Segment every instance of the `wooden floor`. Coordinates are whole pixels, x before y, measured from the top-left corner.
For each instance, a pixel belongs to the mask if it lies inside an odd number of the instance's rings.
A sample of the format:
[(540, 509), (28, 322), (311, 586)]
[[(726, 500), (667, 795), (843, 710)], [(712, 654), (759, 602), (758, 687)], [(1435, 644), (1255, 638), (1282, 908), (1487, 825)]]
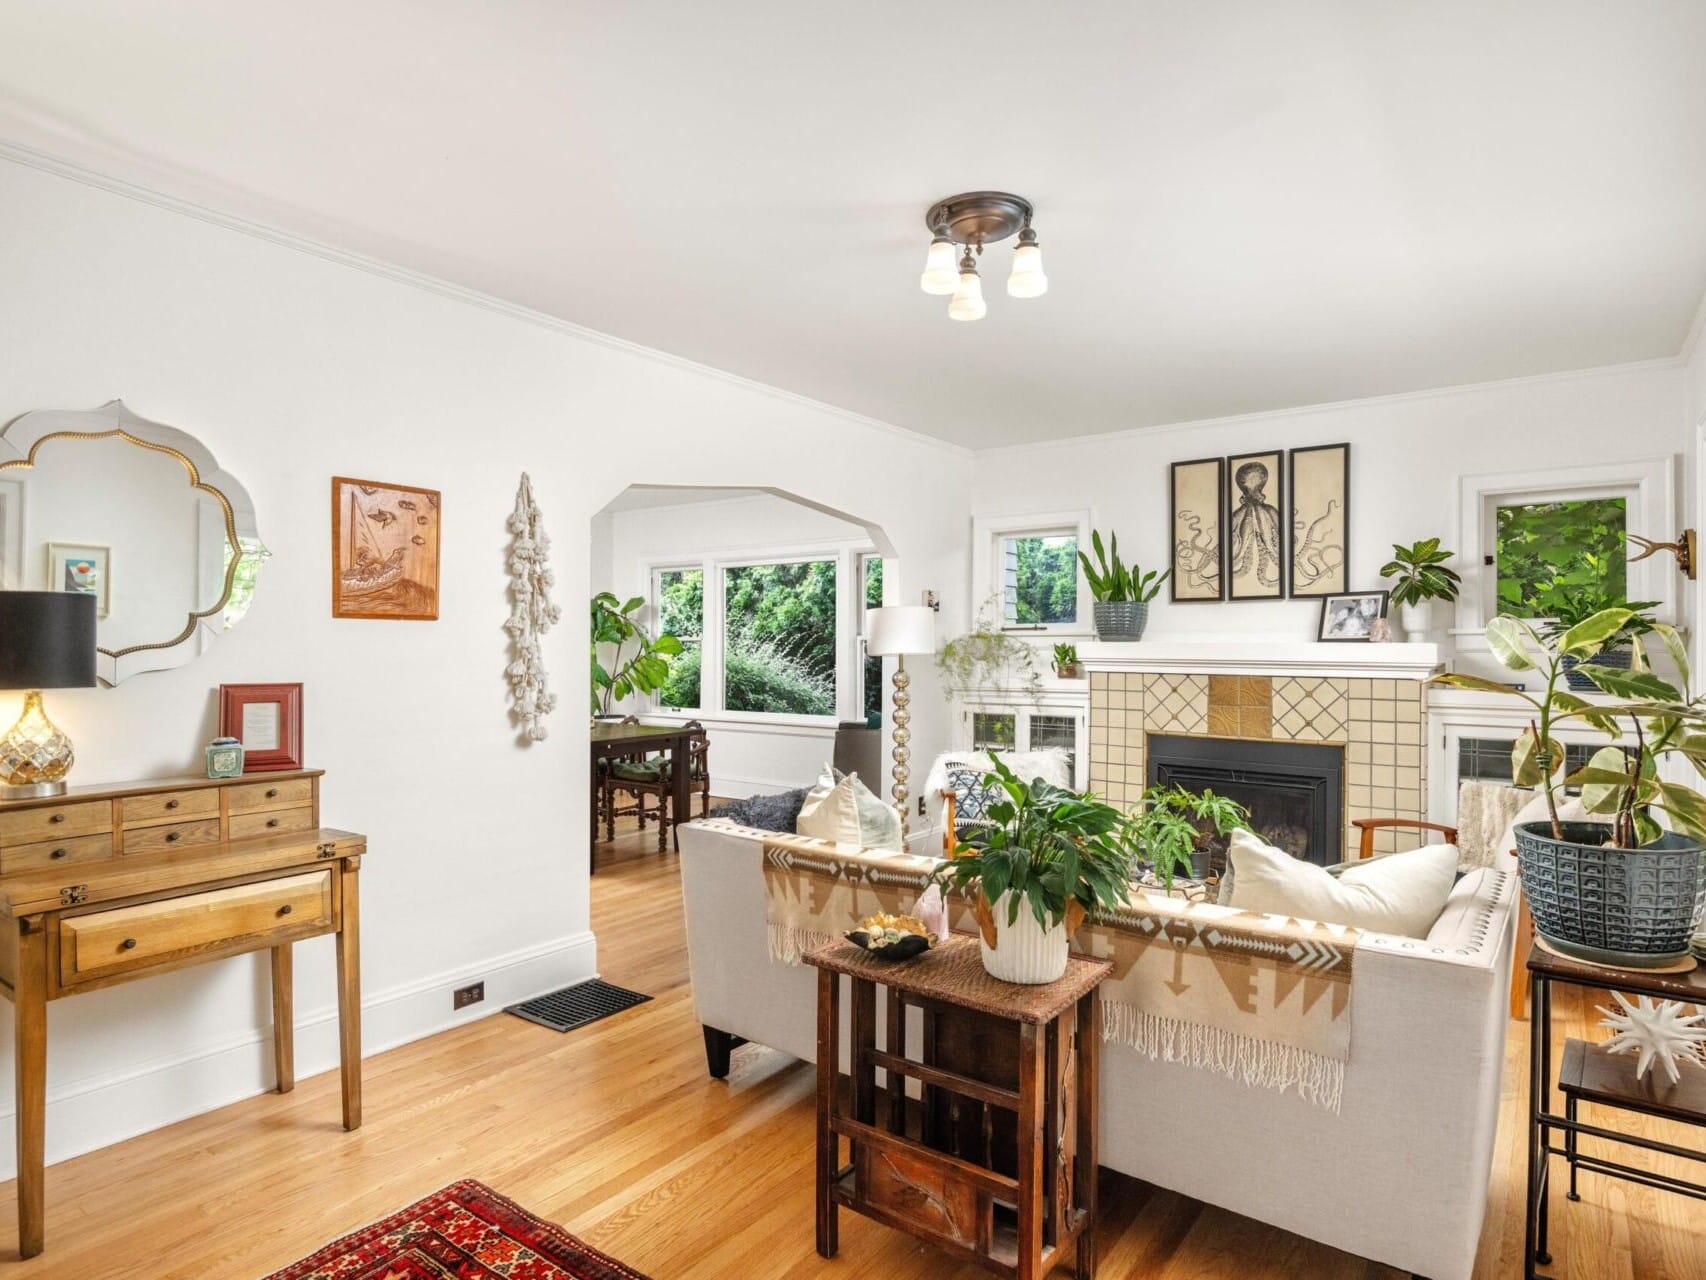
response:
[[(652, 1002), (565, 1036), (502, 1014), (367, 1060), (365, 1128), (349, 1136), (339, 1129), (336, 1073), (303, 1081), (290, 1096), (264, 1095), (49, 1168), (47, 1254), (17, 1263), (14, 1186), (0, 1187), (0, 1278), (255, 1280), (351, 1230), (461, 1177), (476, 1177), (659, 1280), (694, 1277), (763, 1280), (856, 1277), (860, 1280), (967, 1280), (983, 1274), (851, 1213), (842, 1215), (840, 1258), (826, 1263), (812, 1251), (813, 1070), (761, 1046), (739, 1049), (727, 1084), (707, 1079), (687, 981), (676, 858), (655, 853), (650, 833), (601, 846), (591, 905), (605, 978), (655, 995)], [(1103, 1176), (1102, 1278), (1388, 1280), (1398, 1273), (1118, 1175)], [(1706, 1274), (1706, 1210), (1697, 1202), (1587, 1176), (1582, 1203), (1554, 1202), (1554, 1275), (1561, 1280), (1697, 1280)], [(1517, 1024), (1510, 1038), (1494, 1182), (1475, 1280), (1520, 1277), (1525, 1028)], [(1559, 990), (1561, 1029), (1580, 1034), (1583, 1009)], [(1649, 1132), (1697, 1146), (1700, 1132), (1652, 1123)]]

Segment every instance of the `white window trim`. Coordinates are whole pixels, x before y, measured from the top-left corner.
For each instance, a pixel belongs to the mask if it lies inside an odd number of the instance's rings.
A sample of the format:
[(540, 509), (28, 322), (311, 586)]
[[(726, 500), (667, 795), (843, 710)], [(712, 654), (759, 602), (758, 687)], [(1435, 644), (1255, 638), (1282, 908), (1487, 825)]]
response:
[[(699, 568), (705, 575), (701, 646), (701, 705), (696, 708), (673, 708), (660, 705), (654, 695), (649, 698), (647, 714), (670, 719), (714, 719), (728, 723), (806, 727), (833, 727), (843, 720), (864, 719), (862, 696), (862, 610), (854, 595), (862, 585), (858, 569), (860, 556), (880, 554), (870, 541), (819, 540), (756, 549), (748, 547), (708, 554), (653, 554), (640, 561), (651, 620), (657, 623), (657, 576), (661, 571)], [(724, 569), (756, 565), (795, 563), (833, 559), (837, 573), (836, 708), (833, 714), (821, 716), (727, 710), (724, 706)]]
[[(1088, 508), (1008, 516), (974, 516), (972, 556), (973, 614), (977, 615), (992, 598), (1000, 602), (1004, 596), (1003, 566), (996, 550), (999, 540), (1014, 536), (1058, 534), (1075, 530), (1079, 549), (1086, 550), (1090, 547), (1093, 510)], [(1076, 573), (1076, 620), (1069, 624), (1003, 626), (1002, 629), (1023, 635), (1066, 637), (1089, 637), (1094, 635), (1091, 594), (1080, 568)]]
[[(1496, 612), (1496, 567), (1484, 563), (1494, 548), (1493, 514), (1498, 506), (1586, 497), (1624, 497), (1628, 531), (1656, 538), (1672, 538), (1677, 530), (1674, 456), (1668, 455), (1584, 466), (1465, 476), (1459, 480), (1459, 571), (1463, 579), (1452, 632), (1461, 650), (1486, 651), (1485, 624)], [(1656, 556), (1627, 566), (1627, 597), (1660, 601), (1653, 615), (1665, 623), (1676, 621), (1676, 571), (1672, 559)]]

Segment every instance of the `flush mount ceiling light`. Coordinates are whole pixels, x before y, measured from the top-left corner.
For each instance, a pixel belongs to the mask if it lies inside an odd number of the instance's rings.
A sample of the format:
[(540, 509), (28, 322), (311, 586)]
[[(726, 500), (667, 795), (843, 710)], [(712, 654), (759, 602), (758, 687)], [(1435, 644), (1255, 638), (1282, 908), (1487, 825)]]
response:
[(1010, 297), (1035, 298), (1048, 290), (1037, 235), (1032, 226), (1033, 208), (1029, 201), (1009, 193), (986, 191), (960, 194), (935, 203), (925, 219), (932, 236), (920, 285), (925, 293), (952, 296), (948, 314), (955, 320), (981, 320), (987, 311), (977, 264), (985, 246), (1018, 235), (1007, 286)]

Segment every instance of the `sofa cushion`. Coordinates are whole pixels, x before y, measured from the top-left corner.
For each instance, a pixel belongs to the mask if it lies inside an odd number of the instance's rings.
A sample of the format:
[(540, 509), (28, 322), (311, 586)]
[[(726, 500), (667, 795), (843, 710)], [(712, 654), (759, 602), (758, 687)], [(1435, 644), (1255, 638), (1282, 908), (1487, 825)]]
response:
[(810, 788), (799, 788), (775, 794), (758, 794), (720, 806), (713, 815), (758, 830), (788, 833), (794, 833), (800, 809)]
[(825, 764), (823, 774), (802, 803), (796, 825), (798, 834), (874, 849), (898, 849), (902, 845), (899, 813), (879, 798), (854, 774), (841, 775), (830, 766)]
[(1350, 866), (1337, 876), (1270, 846), (1249, 830), (1239, 829), (1232, 834), (1228, 855), (1234, 881), (1226, 905), (1246, 910), (1290, 916), (1419, 939), (1425, 938), (1444, 908), (1455, 882), (1459, 852), (1454, 845), (1432, 845)]

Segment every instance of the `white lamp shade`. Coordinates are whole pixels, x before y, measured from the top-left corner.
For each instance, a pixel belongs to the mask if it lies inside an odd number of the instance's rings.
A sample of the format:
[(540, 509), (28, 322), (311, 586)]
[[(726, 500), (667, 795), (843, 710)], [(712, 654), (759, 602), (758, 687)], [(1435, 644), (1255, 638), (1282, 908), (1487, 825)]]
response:
[(926, 266), (920, 280), (920, 286), (925, 293), (935, 295), (951, 295), (957, 290), (959, 279), (955, 248), (952, 242), (944, 236), (937, 236), (929, 247)]
[(980, 278), (975, 270), (962, 270), (957, 289), (951, 301), (948, 314), (953, 320), (970, 321), (982, 319), (987, 309), (982, 293)]
[(923, 655), (935, 652), (935, 611), (925, 605), (875, 607), (867, 612), (867, 652), (873, 656), (896, 655)]
[(1048, 284), (1043, 268), (1041, 249), (1037, 244), (1020, 244), (1014, 251), (1012, 267), (1007, 284), (1008, 295), (1018, 298), (1031, 298), (1040, 296), (1046, 292)]

